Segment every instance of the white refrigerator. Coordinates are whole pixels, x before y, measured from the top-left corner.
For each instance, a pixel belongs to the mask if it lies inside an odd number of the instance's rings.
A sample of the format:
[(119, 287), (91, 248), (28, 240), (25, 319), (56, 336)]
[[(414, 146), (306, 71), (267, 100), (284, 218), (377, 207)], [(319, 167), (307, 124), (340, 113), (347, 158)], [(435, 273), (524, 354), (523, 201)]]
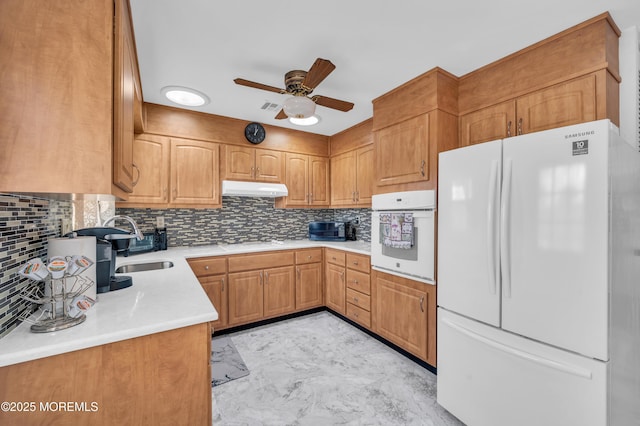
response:
[(620, 138), (618, 129), (607, 120), (592, 122), (499, 140), (444, 152), (439, 155), (438, 206), (438, 273), (437, 402), (469, 426), (537, 426), (640, 425), (640, 152)]

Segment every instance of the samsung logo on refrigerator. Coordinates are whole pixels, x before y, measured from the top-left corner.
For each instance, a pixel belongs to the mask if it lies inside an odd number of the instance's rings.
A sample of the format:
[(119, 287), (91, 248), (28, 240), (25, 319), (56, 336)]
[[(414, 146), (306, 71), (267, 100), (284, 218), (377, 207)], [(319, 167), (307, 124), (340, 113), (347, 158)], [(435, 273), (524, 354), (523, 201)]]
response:
[(595, 131), (593, 130), (590, 131), (580, 132), (568, 134), (565, 135), (565, 139), (569, 139), (578, 137), (582, 137), (591, 135), (595, 135)]

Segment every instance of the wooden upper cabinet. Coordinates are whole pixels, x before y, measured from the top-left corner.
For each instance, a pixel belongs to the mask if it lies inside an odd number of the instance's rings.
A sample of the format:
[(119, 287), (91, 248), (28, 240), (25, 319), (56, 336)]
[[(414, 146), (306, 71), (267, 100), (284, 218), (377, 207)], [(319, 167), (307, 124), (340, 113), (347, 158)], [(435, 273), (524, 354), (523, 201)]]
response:
[(313, 206), (329, 206), (330, 202), (330, 164), (328, 159), (324, 157), (309, 156), (309, 204)]
[(385, 128), (376, 132), (375, 137), (376, 183), (379, 186), (394, 185), (429, 180), (429, 116), (425, 114)]
[(518, 134), (530, 133), (585, 122), (596, 120), (596, 76), (593, 74), (550, 87), (516, 99), (516, 110), (518, 118), (517, 125)]
[(0, 103), (0, 192), (14, 193), (89, 194), (111, 194), (113, 190), (112, 177), (113, 96), (114, 0), (99, 0), (88, 2), (44, 2), (36, 0), (9, 0), (1, 2), (0, 25), (0, 56), (2, 64), (0, 75), (0, 89), (3, 99)]
[(281, 183), (284, 181), (283, 164), (283, 156), (282, 152), (271, 150), (258, 149), (250, 147), (245, 147), (233, 145), (224, 145), (224, 179)]
[(285, 182), (289, 192), (288, 196), (284, 198), (284, 202), (280, 201), (279, 206), (292, 207), (328, 206), (330, 202), (330, 195), (329, 187), (330, 183), (329, 164), (329, 160), (325, 157), (312, 156), (302, 154), (286, 153), (285, 158)]
[(527, 133), (535, 132), (590, 121), (597, 120), (597, 78), (596, 74), (590, 74), (530, 94), (467, 114), (460, 118), (460, 146), (465, 146)]
[(136, 99), (136, 80), (139, 80), (129, 5), (128, 0), (115, 0), (115, 31), (114, 54), (114, 86), (113, 131), (113, 183), (126, 192), (133, 191), (134, 172), (133, 151), (134, 127), (134, 103)]
[(170, 144), (169, 138), (158, 137), (140, 136), (134, 140), (133, 151), (133, 159), (137, 166), (134, 174), (134, 178), (137, 182), (128, 198), (128, 202), (133, 203), (167, 203), (169, 200), (169, 194)]
[(180, 139), (171, 139), (171, 157), (170, 180), (171, 189), (170, 202), (176, 204), (211, 206), (220, 205), (221, 201), (218, 171), (219, 157), (219, 145), (213, 143)]
[(371, 205), (371, 199), (373, 191), (373, 171), (374, 167), (373, 154), (373, 146), (371, 145), (352, 151), (337, 155), (331, 158), (331, 206), (353, 206), (362, 207)]
[(460, 118), (460, 130), (461, 146), (465, 146), (505, 138), (516, 134), (515, 101), (508, 101), (503, 103), (493, 106), (465, 115)]

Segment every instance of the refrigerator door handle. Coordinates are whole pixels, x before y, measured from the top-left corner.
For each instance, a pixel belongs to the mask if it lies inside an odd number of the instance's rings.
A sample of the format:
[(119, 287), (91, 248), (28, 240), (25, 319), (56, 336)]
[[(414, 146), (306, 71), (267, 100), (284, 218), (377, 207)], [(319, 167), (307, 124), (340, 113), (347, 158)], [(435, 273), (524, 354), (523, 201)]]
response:
[(497, 260), (498, 256), (497, 249), (496, 226), (496, 216), (497, 212), (496, 205), (498, 189), (497, 190), (498, 180), (498, 160), (493, 160), (491, 166), (491, 172), (489, 182), (489, 197), (487, 208), (487, 226), (488, 238), (487, 242), (489, 278), (489, 287), (491, 294), (496, 294), (497, 288), (497, 269), (498, 265)]
[(479, 334), (461, 325), (454, 322), (448, 318), (442, 318), (441, 322), (451, 328), (468, 337), (500, 351), (532, 362), (559, 371), (586, 379), (591, 381), (593, 374), (589, 369), (542, 357), (501, 343)]
[(504, 169), (503, 188), (501, 201), (500, 224), (500, 250), (502, 281), (503, 296), (507, 298), (511, 298), (511, 279), (510, 275), (511, 269), (510, 260), (510, 221), (511, 199), (512, 159), (504, 159)]

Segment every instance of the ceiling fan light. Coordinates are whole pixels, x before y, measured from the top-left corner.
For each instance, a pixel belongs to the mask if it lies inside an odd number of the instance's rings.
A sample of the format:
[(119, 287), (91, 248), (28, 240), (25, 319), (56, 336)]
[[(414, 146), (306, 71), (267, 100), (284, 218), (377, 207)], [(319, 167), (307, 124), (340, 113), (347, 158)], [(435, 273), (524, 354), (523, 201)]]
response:
[(290, 118), (299, 118), (297, 119), (307, 118), (313, 116), (315, 112), (315, 108), (316, 104), (310, 99), (305, 96), (294, 96), (289, 98), (284, 102), (283, 107), (285, 114)]
[(295, 125), (305, 126), (309, 126), (317, 124), (320, 120), (320, 118), (316, 115), (315, 115), (305, 118), (298, 118), (290, 117), (288, 121)]

